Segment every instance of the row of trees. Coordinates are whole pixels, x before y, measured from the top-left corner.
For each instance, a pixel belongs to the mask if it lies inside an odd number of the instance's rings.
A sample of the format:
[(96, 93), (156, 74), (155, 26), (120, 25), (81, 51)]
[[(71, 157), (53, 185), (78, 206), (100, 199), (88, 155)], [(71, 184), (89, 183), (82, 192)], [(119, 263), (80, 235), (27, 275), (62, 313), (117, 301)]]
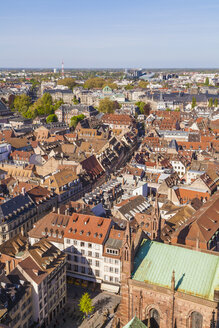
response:
[[(218, 100), (217, 98), (213, 100), (211, 97), (208, 102), (208, 107), (218, 107)], [(196, 98), (194, 96), (192, 99), (192, 108), (194, 108), (197, 104)]]
[(57, 84), (60, 85), (66, 86), (70, 89), (72, 89), (77, 86), (77, 84), (75, 80), (76, 79), (70, 78), (66, 78), (58, 80)]
[(217, 107), (218, 105), (218, 101), (217, 97), (214, 101), (211, 97), (209, 100), (208, 106), (210, 107), (214, 107), (212, 106)]
[(116, 89), (118, 88), (117, 84), (113, 82), (114, 81), (110, 79), (106, 79), (99, 77), (95, 77), (93, 78), (89, 78), (89, 79), (85, 81), (84, 86), (85, 89), (99, 88), (100, 89), (106, 87), (104, 86), (108, 86), (112, 89)]
[[(11, 105), (11, 109), (13, 110), (17, 110), (23, 117), (28, 118), (34, 119), (38, 116), (41, 116), (55, 114), (55, 110), (58, 109), (63, 102), (62, 100), (56, 101), (53, 103), (52, 97), (50, 94), (46, 93), (41, 97), (36, 102), (32, 103), (31, 98), (27, 95), (23, 94), (15, 97), (13, 102)], [(53, 119), (56, 119), (54, 115)], [(52, 118), (50, 116), (50, 121)]]

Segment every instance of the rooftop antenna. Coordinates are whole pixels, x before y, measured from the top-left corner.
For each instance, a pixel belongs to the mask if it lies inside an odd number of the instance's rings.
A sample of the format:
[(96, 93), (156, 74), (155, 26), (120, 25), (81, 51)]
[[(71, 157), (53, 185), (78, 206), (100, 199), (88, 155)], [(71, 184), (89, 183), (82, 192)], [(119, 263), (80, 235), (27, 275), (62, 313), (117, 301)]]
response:
[(62, 59), (62, 79), (64, 79), (64, 61)]

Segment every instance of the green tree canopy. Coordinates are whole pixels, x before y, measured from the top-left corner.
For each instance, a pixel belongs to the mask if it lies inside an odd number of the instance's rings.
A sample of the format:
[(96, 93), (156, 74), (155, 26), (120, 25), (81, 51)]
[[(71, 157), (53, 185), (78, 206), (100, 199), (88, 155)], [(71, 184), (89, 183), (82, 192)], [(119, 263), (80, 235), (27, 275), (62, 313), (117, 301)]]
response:
[(138, 86), (140, 88), (146, 89), (147, 88), (149, 83), (145, 81), (139, 81)]
[(139, 101), (134, 104), (139, 108), (141, 114), (148, 115), (149, 115), (151, 108), (150, 104), (148, 102), (146, 105), (146, 103), (142, 101)]
[(99, 105), (99, 111), (103, 113), (114, 113), (116, 105), (114, 101), (110, 100), (107, 96), (106, 98), (100, 100)]
[(208, 86), (209, 86), (209, 80), (208, 76), (205, 80), (205, 85)]
[(116, 83), (112, 82), (109, 81), (107, 84), (107, 82), (103, 85), (103, 89), (105, 86), (109, 86), (112, 90), (117, 89), (118, 89), (118, 85)]
[(214, 99), (210, 98), (208, 103), (208, 107), (213, 107), (213, 100)]
[(60, 85), (66, 86), (70, 89), (73, 89), (76, 85), (77, 87), (77, 84), (75, 80), (76, 79), (70, 78), (66, 78), (58, 80), (57, 84)]
[(75, 97), (77, 96), (74, 96), (73, 101), (73, 102), (75, 105), (79, 104), (79, 100)]
[(39, 116), (52, 114), (54, 113), (54, 109), (53, 105), (52, 96), (48, 93), (46, 93), (34, 103), (31, 109), (33, 111), (37, 110), (37, 112)]
[(93, 305), (92, 307), (92, 301), (89, 294), (88, 293), (84, 293), (81, 298), (79, 302), (79, 307), (81, 312), (85, 313), (87, 315), (93, 311), (94, 307)]
[(193, 97), (192, 100), (192, 107), (193, 109), (196, 105), (196, 97)]
[(18, 111), (22, 114), (26, 112), (29, 108), (31, 105), (31, 98), (25, 94), (21, 94), (21, 95), (15, 97), (13, 104), (14, 109)]
[(218, 101), (217, 97), (214, 101), (214, 106), (217, 107), (218, 105)]
[(58, 119), (57, 115), (53, 114), (50, 114), (46, 119), (46, 121), (47, 123), (56, 122), (58, 121)]
[(97, 88), (104, 88), (102, 87), (106, 84), (106, 80), (102, 78), (98, 77), (93, 77), (95, 78), (89, 78), (89, 79), (85, 81), (84, 86), (84, 88), (88, 89)]
[(85, 115), (83, 114), (79, 114), (81, 115), (74, 116), (71, 118), (70, 123), (70, 127), (73, 127), (75, 129), (78, 123), (85, 118)]
[(130, 90), (134, 88), (134, 85), (130, 84), (127, 84), (125, 87), (126, 90)]

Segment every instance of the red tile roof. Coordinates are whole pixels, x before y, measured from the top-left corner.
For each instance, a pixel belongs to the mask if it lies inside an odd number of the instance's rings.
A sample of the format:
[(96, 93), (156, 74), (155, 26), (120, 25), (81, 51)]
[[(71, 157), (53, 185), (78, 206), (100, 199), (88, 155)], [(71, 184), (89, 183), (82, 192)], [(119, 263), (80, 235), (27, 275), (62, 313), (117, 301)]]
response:
[(65, 228), (64, 238), (73, 239), (99, 244), (103, 244), (105, 240), (109, 233), (111, 225), (112, 220), (110, 219), (100, 217), (74, 213), (70, 219), (68, 223), (66, 230)]

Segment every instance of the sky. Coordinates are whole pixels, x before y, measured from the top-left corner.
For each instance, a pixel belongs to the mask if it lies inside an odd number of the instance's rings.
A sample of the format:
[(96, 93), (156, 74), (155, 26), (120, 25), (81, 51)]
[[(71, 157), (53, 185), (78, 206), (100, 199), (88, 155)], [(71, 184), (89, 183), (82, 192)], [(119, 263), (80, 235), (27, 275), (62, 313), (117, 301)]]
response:
[(219, 0), (213, 0), (104, 0), (10, 0), (0, 0), (0, 67), (21, 67), (59, 68), (63, 59), (66, 68), (174, 68), (219, 68)]

